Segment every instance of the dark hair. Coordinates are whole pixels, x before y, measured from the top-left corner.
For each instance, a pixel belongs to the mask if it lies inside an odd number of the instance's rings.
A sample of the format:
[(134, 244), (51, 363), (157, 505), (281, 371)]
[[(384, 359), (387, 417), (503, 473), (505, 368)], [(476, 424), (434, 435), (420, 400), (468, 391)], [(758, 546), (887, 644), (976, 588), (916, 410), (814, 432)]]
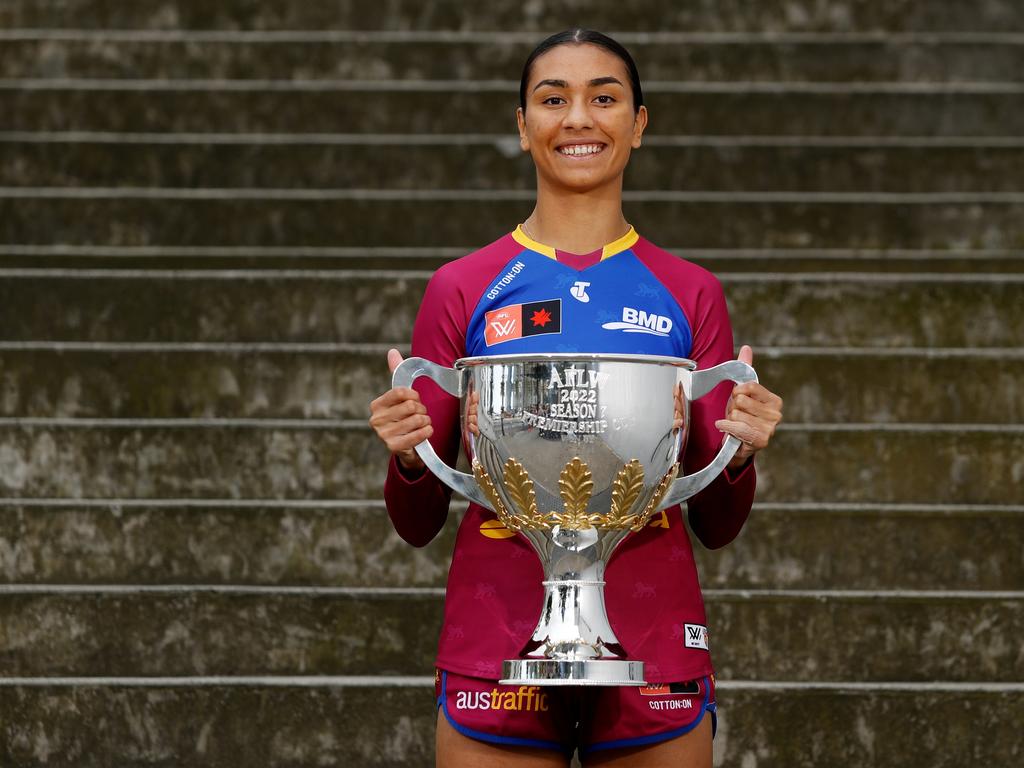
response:
[(589, 44), (600, 46), (620, 58), (626, 67), (632, 90), (634, 111), (638, 112), (643, 102), (643, 95), (638, 70), (632, 57), (625, 47), (613, 39), (597, 31), (579, 28), (572, 28), (555, 34), (542, 41), (529, 55), (524, 65), (520, 86), (520, 105), (525, 113), (526, 107), (526, 90), (533, 64), (537, 58), (555, 47), (568, 44), (576, 45)]

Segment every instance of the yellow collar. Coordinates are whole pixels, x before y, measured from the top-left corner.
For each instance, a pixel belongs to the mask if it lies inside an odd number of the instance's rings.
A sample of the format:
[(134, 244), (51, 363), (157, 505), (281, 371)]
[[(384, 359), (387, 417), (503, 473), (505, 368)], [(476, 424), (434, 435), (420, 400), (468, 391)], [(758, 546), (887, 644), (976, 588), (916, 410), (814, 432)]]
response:
[[(601, 260), (609, 258), (633, 246), (640, 237), (632, 226), (627, 233), (618, 239), (604, 246), (602, 250)], [(556, 250), (550, 246), (539, 243), (528, 236), (523, 230), (520, 224), (512, 233), (513, 238), (521, 245), (552, 259), (556, 259)]]

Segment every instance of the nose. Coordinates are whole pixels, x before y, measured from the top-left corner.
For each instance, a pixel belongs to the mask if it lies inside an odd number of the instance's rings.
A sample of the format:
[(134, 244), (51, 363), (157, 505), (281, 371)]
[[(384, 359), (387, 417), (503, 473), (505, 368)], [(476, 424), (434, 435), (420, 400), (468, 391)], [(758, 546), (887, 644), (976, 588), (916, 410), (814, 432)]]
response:
[(589, 102), (585, 99), (575, 99), (570, 102), (569, 108), (565, 115), (564, 122), (564, 126), (569, 129), (577, 130), (592, 127), (593, 123)]

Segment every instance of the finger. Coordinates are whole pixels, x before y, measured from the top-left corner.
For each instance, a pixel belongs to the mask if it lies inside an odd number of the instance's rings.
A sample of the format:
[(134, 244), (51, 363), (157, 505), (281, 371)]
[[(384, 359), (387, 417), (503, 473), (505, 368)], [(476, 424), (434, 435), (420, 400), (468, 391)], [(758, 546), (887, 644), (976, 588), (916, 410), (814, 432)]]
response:
[(422, 417), (430, 421), (425, 407), (421, 402), (406, 400), (392, 406), (378, 409), (372, 412), (369, 422), (375, 429), (391, 424), (399, 424), (406, 419), (412, 417)]
[(400, 421), (405, 418), (417, 414), (427, 414), (425, 406), (421, 402), (410, 400), (404, 400), (390, 406), (376, 405), (371, 407), (370, 425), (376, 427), (386, 424)]
[(741, 362), (751, 365), (753, 364), (753, 351), (751, 346), (747, 345), (743, 345), (740, 350), (737, 359)]
[(402, 356), (397, 349), (391, 348), (387, 354), (387, 360), (390, 372), (393, 373), (394, 371), (403, 360)]
[(751, 414), (735, 409), (726, 414), (725, 420), (747, 424), (754, 429), (760, 434), (766, 435), (770, 435), (774, 434), (774, 424)]
[(767, 446), (767, 438), (752, 426), (741, 421), (723, 420), (717, 420), (714, 425), (720, 430), (737, 438), (746, 445), (758, 450)]
[(725, 421), (745, 424), (753, 430), (759, 438), (755, 441), (759, 447), (764, 447), (775, 434), (777, 423), (763, 419), (754, 416), (738, 410), (734, 410), (726, 415)]
[(747, 395), (761, 402), (771, 405), (781, 411), (782, 398), (769, 390), (761, 384), (757, 382), (747, 382), (736, 386), (733, 390), (733, 396), (740, 394)]
[(748, 395), (742, 394), (738, 394), (732, 400), (729, 408), (725, 413), (732, 419), (731, 413), (738, 410), (752, 415), (774, 424), (778, 424), (782, 418), (781, 412), (768, 403), (757, 400)]
[(386, 442), (393, 439), (402, 437), (432, 425), (428, 415), (423, 414), (419, 414), (402, 420), (388, 423), (375, 427), (375, 429), (379, 437)]
[(392, 453), (399, 453), (405, 451), (409, 451), (422, 442), (432, 436), (432, 427), (428, 425), (413, 432), (386, 440), (385, 444)]
[(420, 402), (420, 397), (417, 391), (409, 387), (397, 387), (387, 391), (370, 403), (371, 413), (383, 408), (389, 408), (399, 404), (405, 401), (411, 401)]

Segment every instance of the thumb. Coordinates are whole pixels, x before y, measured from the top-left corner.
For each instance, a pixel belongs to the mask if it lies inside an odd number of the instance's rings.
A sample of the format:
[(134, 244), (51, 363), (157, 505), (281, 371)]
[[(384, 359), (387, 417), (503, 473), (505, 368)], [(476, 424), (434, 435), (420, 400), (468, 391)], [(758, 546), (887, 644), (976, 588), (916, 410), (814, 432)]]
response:
[(397, 349), (391, 348), (387, 354), (387, 360), (389, 368), (389, 372), (393, 373), (394, 371), (403, 360), (402, 356)]
[(740, 350), (738, 356), (738, 360), (752, 366), (753, 358), (753, 351), (751, 346), (747, 345), (743, 345)]

